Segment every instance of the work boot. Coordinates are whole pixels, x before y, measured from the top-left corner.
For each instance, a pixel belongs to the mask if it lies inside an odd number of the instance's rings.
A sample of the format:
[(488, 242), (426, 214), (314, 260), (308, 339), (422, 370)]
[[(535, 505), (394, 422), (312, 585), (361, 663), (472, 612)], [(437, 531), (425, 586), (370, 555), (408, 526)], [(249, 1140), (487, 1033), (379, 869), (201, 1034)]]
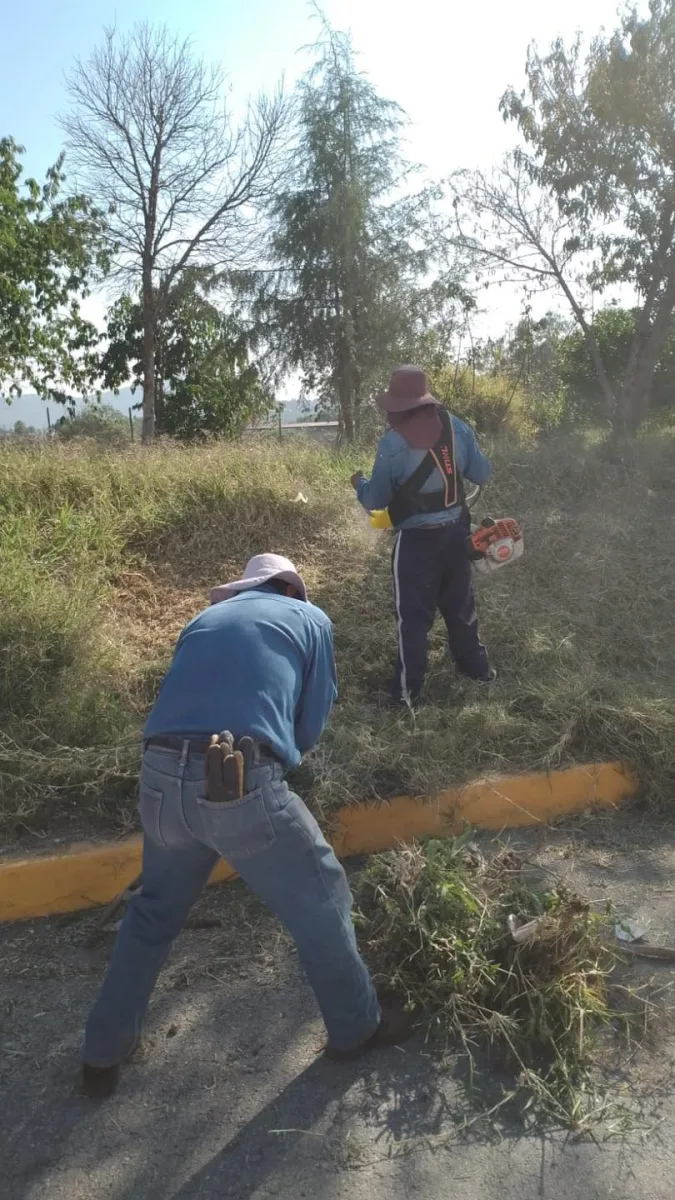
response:
[(326, 1058), (337, 1063), (357, 1060), (373, 1050), (390, 1046), (399, 1045), (409, 1040), (414, 1033), (414, 1018), (412, 1013), (406, 1011), (402, 1004), (393, 1002), (382, 1006), (380, 1024), (373, 1034), (362, 1043), (348, 1050), (335, 1049), (328, 1045), (324, 1052)]
[[(81, 1087), (85, 1096), (94, 1101), (102, 1101), (113, 1095), (119, 1083), (121, 1067), (121, 1062), (110, 1066), (100, 1067), (84, 1062), (82, 1066)], [(124, 1060), (126, 1062), (130, 1060), (139, 1048), (141, 1038), (137, 1038), (134, 1044)]]
[(479, 674), (475, 674), (456, 663), (456, 669), (458, 674), (475, 682), (483, 684), (492, 684), (497, 678), (497, 671), (495, 667), (486, 666), (485, 671)]

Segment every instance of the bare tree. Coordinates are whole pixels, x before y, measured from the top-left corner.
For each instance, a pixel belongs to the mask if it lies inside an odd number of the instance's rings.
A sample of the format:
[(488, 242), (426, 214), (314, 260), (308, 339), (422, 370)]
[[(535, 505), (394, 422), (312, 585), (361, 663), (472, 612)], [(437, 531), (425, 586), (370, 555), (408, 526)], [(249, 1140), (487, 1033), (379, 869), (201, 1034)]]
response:
[(165, 28), (140, 24), (127, 36), (108, 28), (103, 45), (85, 63), (78, 59), (67, 81), (73, 108), (61, 119), (79, 182), (108, 210), (114, 269), (121, 284), (140, 289), (143, 315), (143, 442), (151, 441), (155, 431), (155, 357), (157, 326), (173, 282), (188, 265), (237, 266), (250, 242), (254, 216), (273, 194), (283, 167), (283, 145), (288, 113), (287, 102), (281, 89), (250, 102), (241, 123), (235, 126), (223, 99), (223, 75), (218, 67), (210, 67), (194, 55), (190, 41), (177, 39)]
[(593, 329), (593, 318), (583, 297), (588, 294), (595, 268), (593, 234), (571, 213), (561, 214), (556, 198), (540, 187), (523, 151), (516, 151), (488, 176), (480, 172), (459, 172), (450, 181), (454, 217), (445, 233), (455, 248), (469, 257), (471, 264), (497, 283), (521, 283), (531, 292), (556, 288), (563, 294), (582, 332), (598, 378), (608, 420), (615, 421), (619, 401), (607, 373)]

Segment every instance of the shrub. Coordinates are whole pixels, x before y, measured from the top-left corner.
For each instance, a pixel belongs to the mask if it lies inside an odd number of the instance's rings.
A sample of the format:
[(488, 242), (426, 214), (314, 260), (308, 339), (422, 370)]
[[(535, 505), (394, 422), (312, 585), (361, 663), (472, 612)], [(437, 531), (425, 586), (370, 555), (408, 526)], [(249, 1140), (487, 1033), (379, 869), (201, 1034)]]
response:
[(431, 390), (436, 397), (460, 417), (474, 427), (479, 434), (496, 435), (508, 434), (526, 441), (536, 433), (536, 426), (529, 413), (528, 398), (522, 389), (503, 374), (487, 374), (475, 373), (468, 367), (464, 367), (457, 372), (451, 367), (445, 367), (430, 376)]
[(79, 410), (74, 417), (62, 417), (55, 427), (56, 436), (62, 441), (67, 442), (77, 439), (88, 438), (104, 448), (113, 449), (122, 449), (127, 446), (130, 440), (130, 430), (127, 418), (110, 404), (93, 404)]

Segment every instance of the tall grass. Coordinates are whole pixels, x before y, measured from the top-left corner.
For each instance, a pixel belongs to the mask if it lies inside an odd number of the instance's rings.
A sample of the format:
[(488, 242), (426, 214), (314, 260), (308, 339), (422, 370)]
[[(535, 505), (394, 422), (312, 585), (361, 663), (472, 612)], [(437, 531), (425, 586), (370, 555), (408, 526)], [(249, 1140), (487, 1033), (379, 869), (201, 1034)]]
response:
[(388, 573), (391, 537), (371, 531), (346, 482), (358, 462), (303, 443), (216, 445), (200, 450), (161, 445), (149, 451), (103, 452), (85, 444), (41, 447), (6, 444), (0, 449), (0, 813), (10, 836), (14, 828), (75, 827), (102, 820), (125, 828), (130, 820), (139, 729), (182, 623), (207, 602), (210, 586), (239, 572), (248, 555), (265, 550), (287, 553), (305, 573), (313, 598), (333, 617), (342, 695), (325, 736), (298, 773), (297, 784), (320, 809), (408, 790), (419, 794), (486, 772), (556, 766), (585, 758), (623, 757), (640, 769), (650, 796), (658, 803), (670, 795), (675, 724), (675, 648), (669, 618), (675, 572), (675, 442), (667, 431), (625, 445), (558, 437), (535, 447), (497, 447), (494, 479), (480, 510), (519, 517), (525, 526), (526, 558), (478, 587), (483, 631), (501, 678), (489, 692), (456, 679), (445, 655), (441, 628), (435, 631), (425, 707), (416, 719), (392, 713), (383, 701), (396, 648)]

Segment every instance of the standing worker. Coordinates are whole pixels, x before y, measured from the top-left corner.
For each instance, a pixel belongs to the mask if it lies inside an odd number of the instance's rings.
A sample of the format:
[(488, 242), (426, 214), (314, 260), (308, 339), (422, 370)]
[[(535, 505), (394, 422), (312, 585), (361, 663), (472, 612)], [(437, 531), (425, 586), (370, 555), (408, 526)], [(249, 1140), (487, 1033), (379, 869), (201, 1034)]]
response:
[(392, 563), (394, 594), (398, 631), (398, 654), (392, 691), (393, 702), (414, 705), (419, 701), (427, 666), (427, 639), (438, 610), (446, 623), (450, 654), (460, 674), (481, 682), (490, 682), (497, 676), (480, 641), (470, 565), (465, 545), (470, 526), (465, 501), (464, 479), (482, 486), (490, 477), (490, 461), (481, 453), (472, 429), (438, 404), (428, 389), (425, 372), (412, 366), (399, 366), (391, 375), (388, 390), (377, 397), (377, 404), (387, 415), (389, 430), (380, 438), (370, 480), (359, 472), (350, 479), (360, 502), (367, 511), (387, 509), (396, 534)]
[(403, 1041), (411, 1031), (411, 1018), (394, 1006), (382, 1010), (368, 972), (358, 952), (350, 915), (352, 899), (345, 873), (305, 805), (283, 782), (284, 769), (296, 765), (321, 735), (337, 694), (331, 624), (327, 616), (307, 601), (306, 587), (290, 560), (267, 553), (251, 559), (241, 580), (213, 589), (210, 606), (184, 627), (144, 731), (139, 808), (144, 833), (141, 888), (130, 899), (101, 991), (87, 1020), (82, 1085), (90, 1097), (101, 1099), (114, 1092), (122, 1064), (138, 1047), (142, 1022), (157, 976), (219, 856), (223, 856), (286, 926), (293, 937), (328, 1031), (327, 1057), (339, 1061), (358, 1057), (370, 1049)]

